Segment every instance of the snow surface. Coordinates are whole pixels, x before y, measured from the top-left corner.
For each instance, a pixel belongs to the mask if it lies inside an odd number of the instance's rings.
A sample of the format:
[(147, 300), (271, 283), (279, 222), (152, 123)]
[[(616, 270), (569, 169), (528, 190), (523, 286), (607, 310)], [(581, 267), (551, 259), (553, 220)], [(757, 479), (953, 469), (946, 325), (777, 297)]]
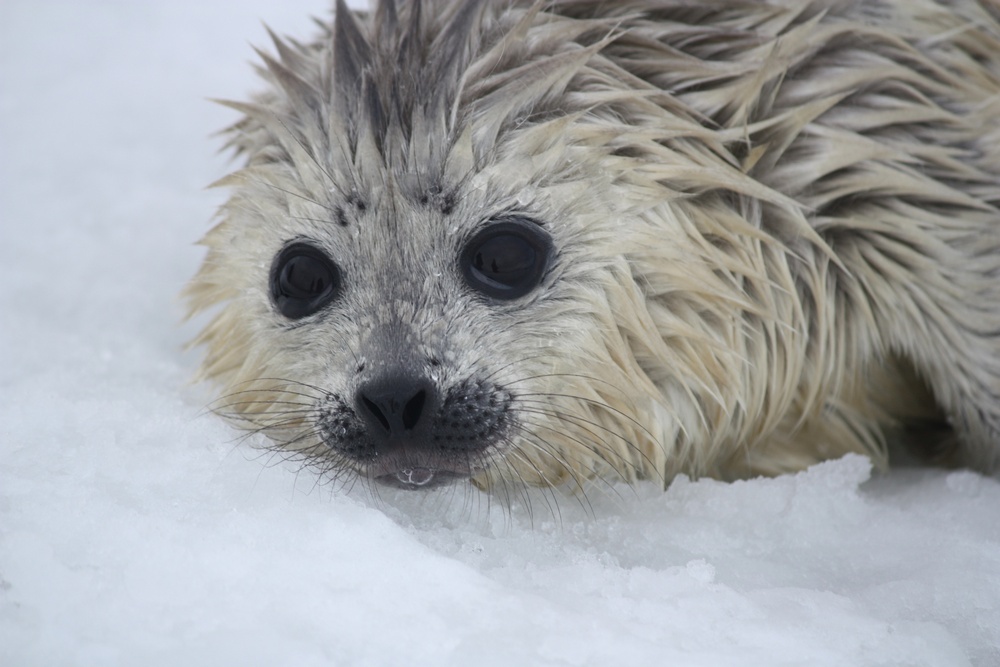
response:
[(585, 497), (540, 491), (511, 508), (464, 485), (425, 493), (333, 489), (299, 467), (265, 457), (205, 410), (208, 392), (189, 383), (198, 355), (181, 350), (199, 324), (178, 325), (183, 312), (177, 294), (203, 254), (193, 243), (205, 230), (223, 193), (202, 189), (229, 168), (208, 136), (235, 118), (233, 113), (204, 101), (209, 97), (243, 98), (255, 86), (248, 43), (267, 44), (260, 19), (282, 32), (309, 35), (309, 15), (326, 15), (325, 1), (101, 2), (3, 0), (0, 10), (0, 480), (0, 665), (990, 665), (1000, 661), (1000, 481), (966, 472), (903, 470), (872, 479), (867, 461), (853, 456), (794, 476), (729, 484), (680, 479), (665, 493), (650, 484)]

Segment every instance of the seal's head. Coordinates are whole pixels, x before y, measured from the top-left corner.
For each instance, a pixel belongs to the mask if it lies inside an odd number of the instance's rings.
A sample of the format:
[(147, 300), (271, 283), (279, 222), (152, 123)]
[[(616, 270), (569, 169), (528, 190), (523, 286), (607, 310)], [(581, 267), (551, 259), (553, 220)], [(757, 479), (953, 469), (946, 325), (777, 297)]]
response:
[[(667, 195), (654, 173), (634, 173), (635, 156), (658, 146), (641, 124), (623, 117), (622, 84), (597, 55), (614, 35), (616, 19), (587, 22), (542, 15), (538, 7), (510, 7), (505, 3), (454, 3), (421, 13), (421, 2), (400, 13), (386, 1), (374, 15), (359, 18), (340, 6), (331, 33), (308, 47), (276, 40), (279, 60), (262, 55), (273, 90), (250, 104), (226, 102), (246, 115), (232, 130), (231, 144), (248, 157), (246, 167), (220, 182), (234, 189), (217, 225), (204, 239), (210, 253), (188, 292), (195, 310), (226, 304), (197, 340), (209, 349), (202, 373), (227, 387), (217, 410), (334, 470), (407, 487), (425, 487), (460, 477), (551, 484), (613, 470), (631, 479), (658, 450), (642, 416), (656, 408), (635, 387), (655, 392), (650, 364), (664, 344), (648, 309), (646, 292), (670, 272), (679, 284), (709, 290), (716, 279), (689, 271), (693, 249), (674, 243), (661, 250), (672, 259), (641, 283), (634, 280), (642, 247), (674, 232), (661, 225), (628, 232)], [(656, 132), (662, 137), (687, 125), (682, 115)]]
[[(340, 1), (334, 23), (311, 45), (274, 38), (277, 58), (261, 53), (270, 90), (250, 103), (224, 102), (244, 115), (228, 135), (246, 165), (220, 182), (232, 191), (205, 243), (209, 254), (188, 291), (193, 311), (219, 308), (196, 342), (208, 348), (202, 374), (225, 387), (216, 410), (331, 472), (417, 489), (466, 477), (486, 486), (690, 474), (788, 470), (845, 450), (879, 454), (882, 442), (867, 416), (861, 362), (873, 349), (914, 350), (872, 330), (893, 306), (885, 275), (905, 282), (924, 264), (900, 261), (892, 270), (846, 265), (863, 254), (835, 256), (830, 243), (871, 242), (873, 226), (847, 209), (882, 191), (927, 197), (927, 179), (912, 170), (893, 133), (893, 149), (851, 148), (839, 127), (880, 128), (885, 95), (898, 97), (900, 123), (913, 121), (914, 146), (923, 146), (921, 124), (933, 111), (942, 70), (922, 66), (900, 86), (880, 87), (887, 68), (872, 68), (852, 50), (876, 44), (886, 59), (915, 62), (897, 37), (874, 34), (861, 3), (732, 3), (433, 1), (399, 3), (383, 0), (371, 14), (351, 14)], [(898, 155), (901, 165), (881, 191), (867, 176)], [(807, 433), (817, 423), (816, 449), (789, 447), (789, 433)], [(810, 124), (847, 97), (862, 91), (827, 127)], [(861, 12), (859, 21), (820, 22), (842, 10)], [(968, 221), (987, 215), (955, 196)], [(947, 182), (979, 187), (965, 171)], [(907, 243), (926, 244), (911, 225)]]

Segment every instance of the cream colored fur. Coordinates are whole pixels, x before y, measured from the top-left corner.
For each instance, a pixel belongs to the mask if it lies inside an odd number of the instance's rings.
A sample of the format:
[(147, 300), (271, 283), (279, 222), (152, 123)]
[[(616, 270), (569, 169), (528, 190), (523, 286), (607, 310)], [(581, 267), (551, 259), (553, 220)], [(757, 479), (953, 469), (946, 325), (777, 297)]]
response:
[[(249, 103), (227, 102), (245, 116), (228, 135), (247, 165), (220, 182), (233, 193), (204, 242), (209, 254), (187, 292), (194, 313), (222, 305), (196, 342), (207, 350), (201, 374), (223, 388), (218, 411), (337, 474), (366, 474), (326, 451), (315, 422), (319, 404), (345, 391), (369, 330), (404, 321), (417, 349), (445, 350), (441, 380), (486, 374), (513, 393), (517, 433), (489, 454), (476, 480), (486, 486), (670, 477), (682, 473), (730, 478), (790, 471), (853, 451), (885, 464), (890, 439), (910, 444), (945, 462), (994, 472), (1000, 462), (1000, 10), (995, 0), (677, 0), (429, 1), (383, 3), (371, 14), (350, 17), (341, 5), (334, 23), (312, 44), (276, 39), (277, 57), (262, 55), (270, 90)], [(542, 288), (516, 305), (493, 309), (463, 295), (450, 242), (495, 210), (529, 209), (553, 234), (558, 257)], [(343, 252), (346, 300), (327, 316), (292, 328), (280, 319), (268, 300), (268, 266), (284, 242), (300, 236), (319, 237)]]

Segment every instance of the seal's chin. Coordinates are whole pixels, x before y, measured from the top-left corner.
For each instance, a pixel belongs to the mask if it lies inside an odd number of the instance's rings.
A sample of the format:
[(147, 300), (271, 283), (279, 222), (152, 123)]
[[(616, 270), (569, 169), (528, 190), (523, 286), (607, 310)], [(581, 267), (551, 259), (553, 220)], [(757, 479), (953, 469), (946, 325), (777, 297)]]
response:
[(469, 477), (469, 475), (447, 470), (443, 470), (425, 467), (408, 467), (380, 475), (375, 478), (379, 483), (410, 490), (426, 489), (448, 484), (455, 481)]

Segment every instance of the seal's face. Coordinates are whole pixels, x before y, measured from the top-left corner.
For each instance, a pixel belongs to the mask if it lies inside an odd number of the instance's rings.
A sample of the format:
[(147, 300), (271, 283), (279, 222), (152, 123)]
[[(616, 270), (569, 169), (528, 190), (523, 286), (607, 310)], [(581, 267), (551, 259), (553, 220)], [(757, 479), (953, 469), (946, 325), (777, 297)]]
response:
[(275, 251), (266, 283), (271, 322), (276, 342), (287, 339), (300, 377), (298, 390), (318, 394), (309, 409), (313, 430), (332, 457), (376, 480), (407, 487), (432, 485), (475, 474), (516, 435), (518, 427), (508, 373), (495, 362), (506, 354), (504, 330), (513, 330), (512, 313), (522, 318), (554, 265), (553, 239), (539, 220), (509, 210), (477, 220), (447, 199), (435, 206), (427, 196), (410, 203), (405, 196), (370, 193), (338, 211), (335, 222), (307, 223)]
[[(322, 186), (304, 190), (301, 183), (278, 181), (274, 173), (243, 176), (233, 199), (239, 203), (239, 229), (223, 225), (211, 234), (212, 256), (207, 264), (233, 291), (230, 304), (219, 316), (220, 353), (240, 354), (229, 392), (215, 407), (244, 426), (263, 431), (285, 449), (299, 450), (337, 474), (348, 474), (407, 488), (428, 487), (462, 478), (499, 476), (517, 479), (534, 476), (555, 483), (567, 470), (538, 462), (557, 455), (552, 443), (558, 432), (546, 424), (557, 415), (566, 420), (573, 411), (558, 394), (578, 393), (565, 381), (587, 369), (567, 345), (592, 329), (572, 292), (584, 267), (575, 257), (581, 215), (578, 197), (559, 207), (562, 198), (531, 185), (532, 174), (513, 179), (499, 164), (450, 185), (446, 193), (424, 190), (418, 178), (396, 183), (391, 171), (381, 173), (379, 186), (333, 182), (323, 173)], [(579, 422), (588, 432), (574, 437), (593, 440), (600, 426)], [(515, 473), (507, 464), (512, 456), (528, 470)], [(265, 205), (278, 192), (281, 211)]]
[[(561, 209), (544, 203), (554, 197), (497, 170), (486, 170), (457, 184), (445, 195), (423, 192), (418, 186), (354, 189), (341, 199), (339, 183), (286, 200), (277, 226), (271, 211), (241, 212), (242, 230), (217, 247), (214, 265), (240, 287), (235, 302), (220, 316), (247, 337), (239, 377), (217, 407), (247, 426), (261, 429), (285, 448), (299, 449), (339, 474), (356, 473), (365, 478), (408, 488), (427, 487), (463, 478), (494, 475), (516, 479), (535, 476), (554, 483), (567, 473), (564, 467), (539, 462), (558, 455), (552, 443), (559, 433), (548, 422), (569, 420), (581, 410), (559, 403), (567, 400), (600, 401), (591, 396), (576, 396), (573, 378), (591, 370), (575, 351), (589, 349), (579, 339), (594, 330), (575, 290), (586, 267), (572, 238), (582, 233), (574, 222), (587, 219), (569, 203)], [(578, 441), (604, 440), (592, 416), (580, 416)], [(244, 182), (245, 197), (260, 200), (259, 180)], [(515, 472), (506, 464), (512, 457), (528, 470)]]

